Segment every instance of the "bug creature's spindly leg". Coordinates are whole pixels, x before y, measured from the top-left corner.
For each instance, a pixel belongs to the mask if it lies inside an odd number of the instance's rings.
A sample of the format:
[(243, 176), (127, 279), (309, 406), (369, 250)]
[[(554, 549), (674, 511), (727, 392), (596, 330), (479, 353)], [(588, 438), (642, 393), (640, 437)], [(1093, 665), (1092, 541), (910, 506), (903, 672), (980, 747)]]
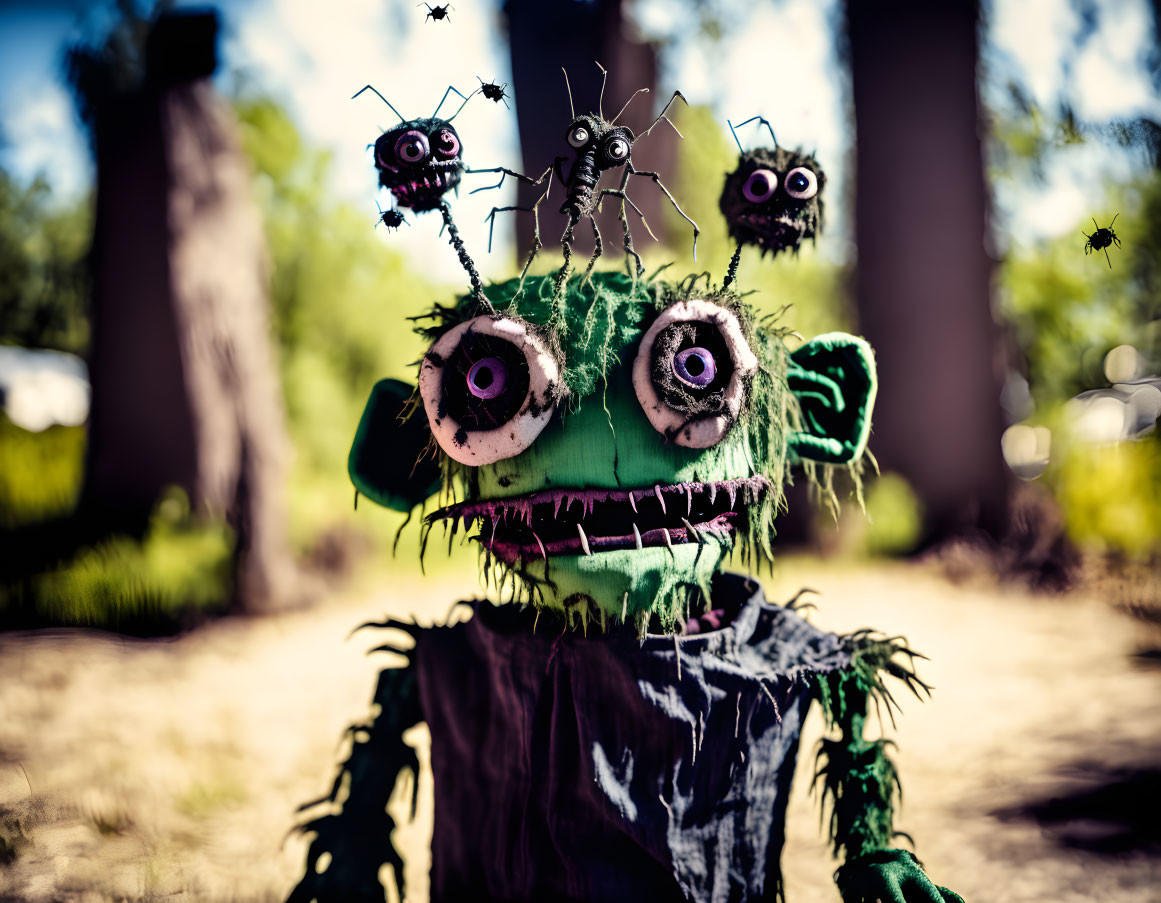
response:
[(679, 137), (684, 137), (672, 122), (668, 119), (666, 115), (669, 109), (675, 100), (679, 97), (688, 107), (688, 102), (679, 91), (675, 91), (673, 95), (667, 103), (661, 112), (649, 127), (642, 132), (636, 137), (635, 141), (646, 135), (650, 134), (653, 128), (663, 119), (670, 124)]
[(486, 309), (491, 310), (491, 305), (484, 293), (481, 281), (472, 259), (468, 254), (451, 216), (450, 207), (446, 201), (440, 200), (439, 209), (442, 215), (444, 224), (450, 236), (449, 240), (456, 252), (460, 263), (468, 273), (473, 294)]
[[(650, 236), (656, 240), (656, 236), (652, 231), (643, 213), (637, 205), (628, 197), (623, 187), (627, 178), (623, 177), (621, 185), (618, 189), (602, 189), (598, 196), (598, 210), (601, 202), (606, 195), (616, 197), (621, 200), (618, 217), (622, 225), (623, 235), (623, 245), (626, 256), (626, 271), (634, 281), (644, 273), (643, 263), (633, 244), (627, 217), (627, 206), (632, 208), (638, 215)], [(634, 260), (635, 266), (630, 267), (629, 260), (630, 256)]]
[(504, 207), (494, 207), (485, 221), (489, 222), (489, 244), (488, 249), (490, 254), (494, 227), (494, 218), (496, 213), (513, 211), (528, 212), (533, 213), (534, 227), (533, 237), (529, 253), (522, 270), (517, 295), (522, 291), (525, 278), (535, 256), (543, 245), (540, 236), (538, 212), (539, 205), (545, 198), (544, 194), (530, 207), (510, 206)]
[(636, 175), (651, 178), (660, 189), (671, 202), (680, 216), (690, 223), (693, 228), (693, 244), (692, 251), (694, 260), (696, 261), (696, 249), (697, 239), (700, 233), (700, 227), (682, 209), (676, 200), (662, 182), (657, 172), (638, 171), (634, 169), (630, 160), (626, 165), (627, 170), (630, 175)]
[(737, 272), (740, 262), (740, 257), (742, 249), (741, 243), (739, 243), (736, 248), (732, 256), (724, 279), (722, 285), (723, 290), (727, 289), (736, 279)]
[(568, 280), (571, 261), (571, 248), (574, 238), (575, 227), (579, 221), (579, 212), (570, 212), (565, 230), (562, 235), (561, 242), (563, 258), (562, 265), (555, 278), (553, 301), (553, 319), (561, 330), (564, 326), (563, 309), (563, 303), (564, 288)]
[(1111, 260), (1108, 255), (1107, 252), (1107, 248), (1105, 248), (1104, 251), (1109, 268), (1111, 269)]
[(541, 185), (547, 177), (549, 182), (545, 197), (551, 189), (551, 175), (553, 171), (553, 166), (549, 166), (539, 177), (534, 178), (503, 167), (497, 167), (485, 169), (465, 169), (465, 174), (490, 173), (501, 173), (501, 179), (494, 185), (482, 186), (472, 190), (469, 194), (474, 194), (481, 191), (501, 188), (506, 176), (511, 176), (529, 185)]
[(499, 212), (515, 211), (532, 212), (534, 221), (534, 232), (530, 250), (521, 272), (517, 295), (522, 291), (526, 275), (537, 253), (543, 245), (540, 237), (539, 220), (539, 206), (550, 195), (553, 169), (562, 158), (558, 157), (554, 165), (549, 167), (539, 177), (535, 178), (501, 167), (479, 170), (465, 170), (471, 173), (501, 172), (501, 180), (494, 185), (486, 186), (472, 190), (471, 195), (479, 191), (499, 188), (507, 176), (511, 176), (527, 184), (538, 186), (548, 179), (545, 190), (530, 207), (513, 206), (501, 207), (494, 207), (486, 219), (489, 223), (489, 240), (488, 249), (490, 254), (493, 236), (495, 214)]
[(594, 238), (594, 250), (584, 273), (581, 284), (581, 289), (588, 283), (595, 264), (597, 260), (603, 253), (603, 245), (597, 222), (594, 216), (591, 213), (588, 218), (592, 227)]

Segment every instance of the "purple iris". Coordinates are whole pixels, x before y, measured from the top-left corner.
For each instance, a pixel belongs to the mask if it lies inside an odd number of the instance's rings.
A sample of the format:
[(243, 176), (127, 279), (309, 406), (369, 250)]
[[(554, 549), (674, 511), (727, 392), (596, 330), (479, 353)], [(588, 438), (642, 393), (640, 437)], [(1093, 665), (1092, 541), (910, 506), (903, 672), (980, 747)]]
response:
[(716, 375), (716, 364), (712, 353), (707, 348), (696, 346), (679, 351), (673, 358), (673, 370), (678, 379), (687, 384), (696, 388), (704, 388), (712, 382)]
[(468, 372), (466, 380), (469, 390), (475, 397), (487, 400), (496, 398), (503, 392), (507, 381), (507, 367), (499, 357), (488, 357), (474, 363)]

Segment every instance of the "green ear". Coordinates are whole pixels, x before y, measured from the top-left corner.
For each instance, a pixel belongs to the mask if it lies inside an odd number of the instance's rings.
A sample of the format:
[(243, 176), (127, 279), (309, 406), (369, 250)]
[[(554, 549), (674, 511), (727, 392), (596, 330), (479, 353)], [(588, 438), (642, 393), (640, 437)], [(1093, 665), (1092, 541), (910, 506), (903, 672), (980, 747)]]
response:
[(358, 492), (384, 507), (406, 512), (424, 501), (438, 490), (441, 482), (441, 470), (438, 455), (422, 456), (431, 439), (431, 433), (422, 408), (417, 409), (409, 404), (414, 392), (413, 387), (399, 380), (383, 379), (374, 386), (358, 426), (348, 460), (348, 473)]
[(815, 338), (791, 354), (787, 376), (789, 388), (797, 398), (802, 414), (803, 431), (792, 433), (789, 440), (790, 453), (798, 458), (829, 463), (847, 463), (861, 456), (866, 447), (877, 386), (873, 351), (864, 339), (843, 333), (828, 333)]

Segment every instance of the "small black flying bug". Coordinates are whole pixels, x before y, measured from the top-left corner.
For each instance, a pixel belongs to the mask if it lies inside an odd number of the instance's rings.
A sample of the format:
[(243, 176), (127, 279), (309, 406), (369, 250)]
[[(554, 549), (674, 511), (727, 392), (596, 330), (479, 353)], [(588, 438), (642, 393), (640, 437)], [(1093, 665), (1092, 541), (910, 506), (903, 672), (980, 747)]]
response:
[(376, 225), (382, 224), (386, 226), (389, 231), (393, 229), (397, 230), (400, 226), (405, 224), (410, 225), (406, 220), (403, 214), (394, 208), (384, 210), (376, 203), (379, 213), (379, 221)]
[(508, 84), (498, 85), (494, 83), (485, 83), (478, 75), (477, 77), (481, 84), (480, 91), (484, 97), (495, 102), (503, 102), (506, 108), (510, 108), (505, 98), (507, 97), (505, 90)]
[(1090, 235), (1081, 232), (1086, 238), (1085, 250), (1086, 256), (1094, 249), (1104, 251), (1110, 269), (1112, 264), (1107, 253), (1107, 248), (1114, 244), (1119, 248), (1121, 244), (1113, 229), (1113, 225), (1120, 213), (1117, 213), (1107, 229), (1099, 227), (1094, 216), (1093, 220), (1095, 231)]
[[(379, 173), (379, 184), (391, 193), (397, 205), (419, 213), (438, 209), (460, 262), (469, 275), (474, 294), (484, 301), (483, 289), (473, 261), (467, 253), (451, 215), (450, 207), (444, 197), (447, 192), (457, 188), (464, 170), (461, 141), (452, 123), (476, 91), (466, 96), (450, 85), (431, 116), (407, 121), (383, 95), (370, 84), (354, 94), (352, 100), (370, 89), (400, 118), (400, 124), (384, 132), (373, 144), (375, 165)], [(451, 117), (444, 119), (437, 117), (449, 94), (454, 92), (464, 101)], [(382, 221), (387, 223), (387, 217), (403, 216), (394, 211), (386, 211)]]
[(447, 19), (450, 23), (450, 17), (449, 10), (454, 9), (450, 4), (438, 5), (433, 8), (426, 3), (420, 3), (416, 5), (426, 7), (428, 11), (425, 22), (429, 19), (437, 21)]
[[(522, 280), (542, 244), (539, 233), (538, 207), (548, 196), (554, 175), (564, 187), (566, 196), (559, 211), (567, 216), (567, 224), (561, 239), (564, 262), (556, 277), (556, 299), (560, 297), (570, 272), (571, 250), (576, 225), (587, 217), (594, 232), (594, 251), (585, 272), (586, 280), (604, 249), (594, 214), (605, 196), (619, 198), (624, 252), (635, 261), (634, 273), (638, 276), (644, 273), (644, 267), (634, 247), (627, 217), (627, 206), (634, 210), (651, 236), (655, 238), (642, 213), (626, 192), (630, 176), (642, 176), (652, 179), (686, 221), (693, 227), (693, 253), (695, 258), (699, 227), (683, 210), (662, 182), (658, 173), (634, 169), (631, 158), (632, 146), (664, 119), (677, 131), (666, 115), (675, 100), (686, 98), (677, 90), (645, 131), (636, 136), (629, 127), (615, 124), (638, 95), (649, 92), (647, 88), (637, 89), (611, 121), (605, 119), (603, 113), (603, 97), (608, 71), (598, 62), (602, 75), (602, 84), (597, 112), (577, 116), (566, 71), (562, 68), (569, 100), (571, 121), (566, 132), (566, 140), (577, 156), (567, 177), (562, 169), (568, 158), (560, 156), (537, 179), (500, 167), (468, 172), (501, 172), (502, 176), (498, 184), (477, 189), (473, 192), (499, 187), (509, 175), (533, 185), (540, 185), (547, 179), (546, 191), (529, 207), (510, 207), (494, 208), (487, 219), (491, 222), (489, 248), (495, 213), (513, 210), (533, 212), (534, 230), (532, 246), (521, 275)], [(603, 172), (623, 168), (618, 188), (599, 189), (598, 184)]]
[(730, 234), (737, 244), (723, 287), (727, 287), (735, 278), (742, 247), (748, 244), (760, 248), (763, 255), (789, 250), (797, 254), (803, 241), (814, 238), (821, 229), (823, 209), (821, 195), (826, 179), (814, 155), (788, 150), (779, 145), (769, 122), (764, 117), (756, 116), (738, 125), (738, 129), (756, 120), (765, 125), (771, 136), (774, 147), (744, 151), (732, 123), (726, 120), (740, 152), (737, 168), (727, 175), (719, 203)]

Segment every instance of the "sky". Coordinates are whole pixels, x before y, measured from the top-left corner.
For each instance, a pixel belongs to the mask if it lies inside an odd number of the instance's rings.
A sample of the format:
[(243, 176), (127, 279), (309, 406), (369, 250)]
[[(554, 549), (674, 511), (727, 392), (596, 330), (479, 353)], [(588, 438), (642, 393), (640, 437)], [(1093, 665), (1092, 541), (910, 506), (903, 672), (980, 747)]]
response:
[[(339, 0), (325, 5), (311, 0), (227, 0), (219, 4), (223, 21), (221, 81), (239, 72), (286, 104), (310, 143), (334, 155), (333, 193), (367, 209), (370, 224), (375, 221), (376, 177), (367, 147), (395, 117), (369, 92), (353, 102), (350, 95), (371, 82), (406, 116), (428, 115), (450, 83), (466, 93), (482, 78), (504, 83), (511, 79), (498, 0), (461, 0), (453, 5), (450, 22), (432, 22), (408, 0)], [(689, 36), (699, 34), (694, 5), (677, 0), (629, 0), (634, 27), (645, 37), (663, 42), (661, 99), (679, 87), (691, 103), (711, 104), (722, 126), (761, 114), (773, 121), (781, 143), (816, 150), (827, 171), (829, 197), (844, 199), (851, 131), (847, 118), (848, 88), (832, 35), (837, 0), (781, 0), (773, 4), (715, 0), (728, 29), (716, 45)], [(1153, 28), (1146, 0), (1103, 0), (1099, 27), (1068, 74), (1060, 65), (1079, 23), (1070, 0), (993, 0), (984, 60), (993, 86), (1015, 73), (1047, 110), (1069, 85), (1082, 117), (1105, 118), (1147, 114), (1161, 120), (1161, 104), (1140, 66)], [(43, 171), (63, 197), (75, 197), (91, 185), (92, 169), (86, 142), (59, 74), (61, 46), (65, 40), (100, 34), (102, 9), (76, 0), (0, 1), (0, 164), (25, 180)], [(1120, 179), (1141, 162), (1091, 141), (1078, 151), (1055, 155), (1044, 185), (997, 186), (997, 206), (1004, 230), (1030, 241), (1068, 231), (1094, 204), (1094, 172)], [(477, 95), (456, 121), (470, 167), (513, 166), (518, 160), (514, 96), (511, 113)], [(430, 262), (432, 275), (454, 281), (462, 278), (431, 213), (397, 234), (379, 230), (383, 242)], [(472, 196), (463, 191), (455, 203), (456, 219), (470, 248), (483, 248), (488, 241), (484, 219), (491, 207), (513, 201), (508, 187)], [(476, 253), (484, 277), (508, 276), (512, 263), (508, 228), (498, 229), (493, 255)], [(850, 253), (841, 201), (817, 251), (838, 262)], [(761, 60), (764, 78), (754, 79), (754, 60)]]

